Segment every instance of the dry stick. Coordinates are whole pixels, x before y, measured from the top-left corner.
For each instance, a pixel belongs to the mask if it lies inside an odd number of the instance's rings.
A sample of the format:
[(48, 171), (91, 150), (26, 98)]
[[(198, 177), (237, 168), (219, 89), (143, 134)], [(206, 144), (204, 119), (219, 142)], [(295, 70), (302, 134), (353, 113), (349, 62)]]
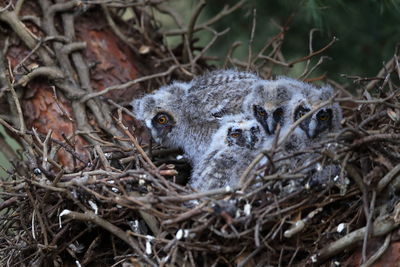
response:
[(254, 7), (253, 12), (253, 16), (252, 27), (250, 37), (250, 39), (248, 43), (248, 63), (246, 69), (246, 71), (249, 71), (250, 67), (251, 69), (252, 57), (252, 48), (254, 37), (256, 25), (256, 10)]
[(371, 226), (373, 216), (375, 207), (376, 193), (375, 189), (372, 192), (372, 198), (369, 207), (367, 206), (368, 202), (367, 197), (368, 197), (363, 191), (363, 195), (364, 209), (367, 222), (366, 225), (366, 230), (364, 235), (362, 251), (362, 262), (360, 263), (365, 263), (367, 258), (367, 251), (368, 239), (371, 232), (372, 231)]
[(158, 170), (158, 169), (147, 155), (138, 142), (136, 138), (132, 135), (127, 127), (122, 123), (121, 118), (121, 110), (118, 111), (120, 119), (115, 119), (118, 125), (129, 138), (129, 139), (133, 144), (137, 150), (141, 155), (143, 158), (153, 169)]
[[(317, 257), (318, 262), (321, 262), (328, 258), (333, 256), (343, 251), (347, 248), (362, 240), (364, 236), (366, 231), (366, 226), (350, 233), (343, 237), (327, 245), (322, 249), (318, 252)], [(392, 216), (383, 216), (377, 218), (374, 222), (372, 226), (372, 237), (378, 237), (387, 234), (400, 225), (400, 221), (395, 221)], [(395, 210), (393, 214), (399, 211)]]
[[(160, 226), (158, 220), (152, 215), (147, 212), (143, 211), (144, 210), (139, 210), (139, 212), (142, 218), (146, 223), (155, 236), (158, 236), (160, 233)], [(141, 195), (138, 193), (140, 192), (132, 191), (134, 192), (129, 192), (130, 199), (135, 198), (136, 198)]]
[(43, 150), (42, 163), (42, 167), (44, 170), (48, 170), (48, 144), (52, 134), (52, 130), (50, 130), (47, 135), (43, 143), (42, 142)]
[(320, 104), (311, 110), (295, 122), (286, 133), (280, 141), (279, 141), (277, 146), (280, 147), (286, 140), (294, 130), (297, 127), (304, 121), (309, 117), (313, 115), (315, 112), (321, 108), (333, 103), (336, 96), (336, 94), (335, 94), (328, 100)]
[(113, 31), (125, 44), (129, 46), (136, 55), (138, 55), (140, 54), (137, 48), (133, 45), (134, 41), (134, 40), (127, 37), (126, 36), (118, 27), (114, 21), (106, 4), (101, 4), (102, 9), (106, 16), (106, 21), (107, 19), (108, 24)]
[[(314, 32), (319, 31), (316, 29), (311, 29), (310, 33), (309, 34), (309, 54), (312, 54), (314, 52), (313, 47), (313, 42)], [(311, 58), (309, 58), (306, 63), (306, 65), (302, 74), (300, 75), (298, 79), (302, 79), (301, 78), (306, 76), (308, 72), (309, 73), (311, 72), (308, 70), (311, 63)]]
[(162, 222), (162, 225), (166, 225), (173, 224), (186, 220), (201, 213), (203, 211), (203, 207), (209, 203), (207, 202), (203, 202), (195, 208), (181, 214), (177, 215), (177, 217), (173, 219), (169, 219)]
[[(378, 73), (376, 77), (382, 78), (381, 77), (388, 71), (386, 70), (391, 69), (395, 62), (394, 63), (395, 58), (393, 57), (392, 59), (388, 61)], [(377, 80), (375, 79), (370, 82), (369, 82), (365, 88), (366, 91), (370, 91), (380, 80), (380, 79)]]
[(376, 189), (378, 193), (382, 192), (382, 190), (386, 188), (386, 187), (395, 177), (399, 177), (400, 169), (400, 164), (399, 164), (391, 170), (382, 178), (380, 180), (377, 185)]
[(101, 91), (89, 94), (86, 95), (82, 97), (80, 101), (84, 102), (92, 98), (103, 95), (111, 91), (125, 89), (137, 83), (141, 82), (160, 77), (165, 76), (171, 73), (176, 69), (183, 66), (185, 67), (190, 65), (191, 64), (187, 64), (179, 66), (175, 65), (174, 65), (170, 67), (167, 71), (150, 75), (138, 78), (134, 80), (132, 80), (123, 84), (108, 87)]
[(312, 58), (314, 56), (319, 54), (323, 52), (333, 45), (337, 40), (337, 39), (335, 36), (330, 43), (329, 43), (324, 47), (319, 50), (309, 54), (309, 55), (306, 56), (295, 60), (287, 64), (291, 67), (295, 64), (306, 60)]
[[(201, 199), (205, 197), (214, 196), (216, 195), (219, 196), (223, 194), (230, 194), (235, 190), (238, 188), (230, 188), (229, 190), (226, 188), (219, 188), (217, 189), (212, 189), (207, 191), (196, 193), (189, 194), (185, 195), (167, 196), (161, 196), (156, 198), (163, 202), (185, 202), (191, 200), (197, 199)], [(142, 198), (138, 198), (139, 201)]]
[(394, 56), (396, 64), (396, 69), (399, 80), (400, 78), (400, 66), (397, 54), (394, 55)]
[(184, 21), (181, 15), (177, 10), (178, 9), (173, 8), (166, 3), (167, 2), (163, 2), (156, 7), (159, 12), (170, 15), (176, 24), (180, 29), (183, 29), (184, 27)]
[[(226, 6), (216, 15), (215, 16), (204, 23), (197, 26), (193, 28), (192, 32), (194, 33), (207, 27), (208, 27), (218, 21), (223, 17), (228, 15), (241, 7), (247, 0), (241, 0), (231, 7)], [(176, 29), (174, 30), (170, 30), (163, 32), (161, 32), (165, 35), (180, 35), (188, 33), (188, 29)]]
[(23, 116), (22, 110), (18, 96), (6, 73), (7, 73), (7, 68), (5, 68), (4, 61), (4, 56), (0, 50), (0, 72), (2, 73), (0, 79), (0, 85), (4, 84), (4, 86), (8, 88), (11, 92), (12, 98), (14, 100), (14, 104), (17, 110), (18, 118), (19, 119), (18, 124), (16, 123), (18, 126), (20, 134), (24, 134), (26, 130), (25, 122)]
[(60, 79), (64, 78), (64, 74), (59, 68), (55, 67), (39, 67), (35, 69), (34, 69), (29, 73), (23, 76), (19, 79), (15, 85), (16, 86), (23, 86), (25, 87), (28, 83), (29, 82), (35, 78), (40, 76), (44, 76), (50, 79)]
[(66, 212), (65, 216), (74, 220), (87, 221), (91, 222), (103, 228), (118, 237), (133, 248), (133, 249), (138, 255), (140, 257), (149, 264), (156, 267), (157, 265), (152, 261), (141, 251), (138, 243), (125, 232), (116, 226), (101, 218), (89, 210), (85, 213), (81, 213), (67, 210), (64, 210), (68, 212)]
[(391, 233), (389, 233), (386, 237), (384, 242), (380, 248), (364, 263), (359, 266), (362, 267), (367, 267), (372, 266), (375, 262), (377, 260), (382, 256), (389, 246), (391, 238)]
[(214, 34), (214, 37), (212, 39), (201, 51), (192, 61), (192, 64), (195, 64), (208, 50), (215, 42), (218, 38), (219, 37), (227, 33), (230, 29), (228, 28), (219, 33), (214, 30), (210, 28), (205, 28), (210, 31)]
[[(0, 12), (0, 21), (7, 23), (18, 36), (30, 49), (34, 49), (36, 47), (37, 43), (37, 42), (34, 37), (35, 35), (31, 32), (29, 30), (18, 18), (15, 12), (10, 12), (6, 11), (4, 12)], [(47, 66), (55, 65), (54, 64), (54, 62), (49, 55), (42, 46), (41, 48), (38, 48), (38, 53), (40, 57)]]
[[(187, 27), (187, 32), (185, 33), (187, 36), (188, 43), (190, 46), (193, 36), (194, 30), (196, 23), (196, 22), (200, 15), (203, 9), (205, 8), (206, 4), (205, 0), (200, 0), (198, 4), (195, 8), (192, 14)], [(190, 49), (190, 47), (186, 47), (186, 49)], [(186, 53), (184, 52), (181, 54), (185, 55)]]
[(309, 70), (304, 72), (303, 75), (300, 76), (299, 79), (306, 80), (309, 75), (318, 67), (324, 62), (324, 59), (331, 59), (331, 58), (326, 56), (322, 56), (314, 66)]
[(224, 65), (223, 65), (225, 69), (227, 67), (228, 61), (232, 64), (233, 64), (232, 61), (231, 57), (236, 48), (240, 46), (241, 44), (242, 46), (242, 42), (238, 41), (235, 41), (230, 47), (225, 58)]
[[(281, 32), (274, 36), (274, 37), (267, 41), (263, 48), (261, 48), (255, 57), (254, 57), (252, 62), (250, 63), (253, 65), (254, 65), (256, 60), (259, 58), (269, 59), (276, 60), (269, 56), (266, 56), (262, 55), (268, 48), (269, 47), (275, 42), (280, 39), (281, 39), (284, 34), (284, 31), (281, 31)], [(288, 67), (287, 63), (282, 63), (287, 67)]]

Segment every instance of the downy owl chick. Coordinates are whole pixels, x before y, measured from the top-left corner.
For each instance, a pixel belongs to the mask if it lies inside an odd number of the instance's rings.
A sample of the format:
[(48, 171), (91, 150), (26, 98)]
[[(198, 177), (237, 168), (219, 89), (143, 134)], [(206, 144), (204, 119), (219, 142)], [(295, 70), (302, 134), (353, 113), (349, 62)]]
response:
[(203, 154), (209, 146), (213, 133), (215, 133), (219, 127), (219, 122), (223, 116), (241, 113), (241, 108), (244, 97), (251, 91), (251, 85), (261, 78), (250, 73), (233, 71), (234, 70), (227, 70), (213, 72), (197, 78), (192, 81), (181, 107), (182, 116), (186, 122), (182, 129), (180, 141), (184, 150), (189, 158), (194, 162), (198, 160), (199, 156)]
[(229, 186), (236, 186), (242, 174), (246, 168), (252, 161), (256, 155), (260, 153), (263, 149), (268, 149), (272, 142), (269, 142), (263, 131), (262, 126), (256, 120), (241, 115), (225, 116), (221, 122), (221, 126), (213, 136), (210, 146), (200, 160), (194, 167), (189, 185), (197, 190), (202, 191)]
[[(342, 110), (338, 103), (334, 103), (327, 106), (321, 108), (315, 111), (311, 117), (306, 119), (303, 123), (300, 124), (300, 128), (306, 133), (307, 137), (314, 141), (318, 141), (327, 134), (333, 132), (337, 132), (341, 127), (340, 121), (343, 119)], [(314, 87), (312, 92), (309, 97), (309, 102), (311, 106), (300, 112), (301, 113), (310, 111), (310, 109), (313, 109), (322, 103), (328, 100), (333, 96), (334, 92), (331, 86), (325, 86), (324, 87), (318, 88)], [(297, 117), (301, 117), (301, 114), (297, 114)]]
[(194, 163), (204, 152), (207, 148), (213, 133), (218, 129), (218, 121), (226, 114), (232, 114), (239, 113), (242, 100), (249, 91), (250, 85), (259, 78), (255, 75), (250, 73), (231, 70), (218, 70), (198, 77), (187, 83), (176, 82), (168, 86), (163, 87), (153, 93), (135, 101), (132, 104), (138, 119), (145, 121), (146, 125), (151, 131), (153, 138), (158, 142), (166, 146), (173, 148), (182, 148), (185, 152), (186, 156)]
[(190, 86), (188, 83), (179, 82), (175, 82), (170, 85), (162, 87), (156, 91), (141, 98), (135, 100), (131, 103), (135, 115), (137, 119), (143, 121), (150, 131), (152, 136), (155, 141), (163, 145), (173, 148), (180, 148), (180, 143), (176, 141), (181, 137), (179, 127), (182, 123), (182, 117), (181, 105), (184, 96)]

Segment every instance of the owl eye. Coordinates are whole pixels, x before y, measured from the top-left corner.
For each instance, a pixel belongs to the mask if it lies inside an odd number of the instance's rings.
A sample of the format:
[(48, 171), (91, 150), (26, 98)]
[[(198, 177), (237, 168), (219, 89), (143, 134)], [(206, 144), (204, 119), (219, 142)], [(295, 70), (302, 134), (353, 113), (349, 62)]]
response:
[(163, 125), (167, 123), (168, 123), (168, 117), (166, 115), (162, 114), (158, 116), (157, 115), (156, 122)]
[(229, 136), (233, 138), (239, 138), (242, 134), (241, 130), (230, 130), (229, 132)]
[(320, 113), (319, 111), (318, 118), (321, 121), (325, 121), (330, 119), (331, 115), (328, 111), (321, 111)]
[(273, 116), (275, 120), (276, 121), (280, 121), (283, 115), (283, 110), (282, 108), (278, 108), (274, 111)]
[(261, 107), (257, 105), (255, 105), (254, 108), (255, 113), (259, 116), (264, 117), (266, 115), (266, 111)]
[(300, 106), (301, 107), (298, 107), (295, 113), (295, 120), (297, 120), (304, 116), (304, 115), (310, 111), (310, 109)]

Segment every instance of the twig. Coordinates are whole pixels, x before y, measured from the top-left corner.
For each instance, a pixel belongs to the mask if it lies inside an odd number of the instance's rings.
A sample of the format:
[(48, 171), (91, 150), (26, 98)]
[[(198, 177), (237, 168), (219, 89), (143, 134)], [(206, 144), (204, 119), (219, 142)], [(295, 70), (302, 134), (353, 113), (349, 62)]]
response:
[(384, 242), (380, 248), (364, 263), (359, 266), (362, 267), (368, 267), (373, 265), (385, 252), (389, 246), (390, 244), (391, 237), (391, 233), (389, 233), (386, 237)]
[(330, 43), (329, 43), (324, 47), (319, 50), (309, 54), (309, 55), (306, 56), (295, 60), (288, 63), (289, 67), (290, 67), (297, 63), (302, 62), (311, 58), (316, 55), (320, 54), (326, 50), (334, 44), (337, 40), (337, 39), (335, 36)]
[[(336, 241), (333, 242), (327, 245), (322, 249), (321, 249), (317, 255), (317, 260), (320, 262), (339, 253), (357, 242), (361, 241), (364, 237), (366, 230), (366, 226), (350, 233)], [(374, 222), (372, 226), (372, 237), (376, 237), (388, 234), (391, 231), (396, 228), (400, 225), (400, 221), (394, 221), (389, 215), (384, 217), (378, 217)]]

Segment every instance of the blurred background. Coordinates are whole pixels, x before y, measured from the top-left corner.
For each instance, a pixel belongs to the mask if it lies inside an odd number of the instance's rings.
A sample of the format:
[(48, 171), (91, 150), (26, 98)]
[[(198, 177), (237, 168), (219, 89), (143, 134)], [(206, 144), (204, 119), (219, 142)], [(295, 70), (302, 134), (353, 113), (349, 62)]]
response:
[[(384, 61), (387, 61), (394, 55), (396, 44), (400, 42), (400, 0), (379, 0), (351, 1), (333, 0), (329, 1), (307, 0), (300, 1), (282, 0), (248, 0), (242, 8), (219, 21), (212, 27), (218, 31), (230, 28), (228, 33), (220, 37), (207, 54), (211, 56), (224, 57), (232, 43), (240, 40), (243, 44), (235, 50), (234, 56), (245, 60), (248, 52), (248, 44), (252, 27), (253, 15), (253, 9), (256, 9), (256, 25), (253, 43), (253, 51), (257, 51), (272, 37), (280, 32), (280, 26), (287, 25), (288, 29), (285, 35), (282, 51), (287, 61), (302, 57), (308, 54), (309, 38), (310, 29), (319, 29), (314, 35), (313, 44), (314, 50), (318, 50), (330, 42), (334, 36), (339, 40), (322, 55), (331, 57), (318, 68), (319, 73), (326, 73), (328, 77), (342, 83), (348, 81), (339, 74), (366, 76), (375, 76), (382, 67)], [(215, 15), (226, 5), (232, 6), (239, 1), (227, 0), (219, 0), (217, 1), (207, 1), (207, 5), (199, 18), (200, 22), (205, 21)], [(199, 1), (196, 0), (175, 0), (169, 3), (188, 19)], [(198, 46), (208, 44), (212, 36), (209, 32), (202, 31), (195, 34), (199, 39)], [(164, 28), (176, 28), (175, 24), (165, 16), (160, 16)], [(180, 38), (171, 38), (167, 40), (172, 44), (179, 42)], [(216, 66), (224, 61), (215, 61)], [(293, 69), (295, 78), (297, 70)]]

